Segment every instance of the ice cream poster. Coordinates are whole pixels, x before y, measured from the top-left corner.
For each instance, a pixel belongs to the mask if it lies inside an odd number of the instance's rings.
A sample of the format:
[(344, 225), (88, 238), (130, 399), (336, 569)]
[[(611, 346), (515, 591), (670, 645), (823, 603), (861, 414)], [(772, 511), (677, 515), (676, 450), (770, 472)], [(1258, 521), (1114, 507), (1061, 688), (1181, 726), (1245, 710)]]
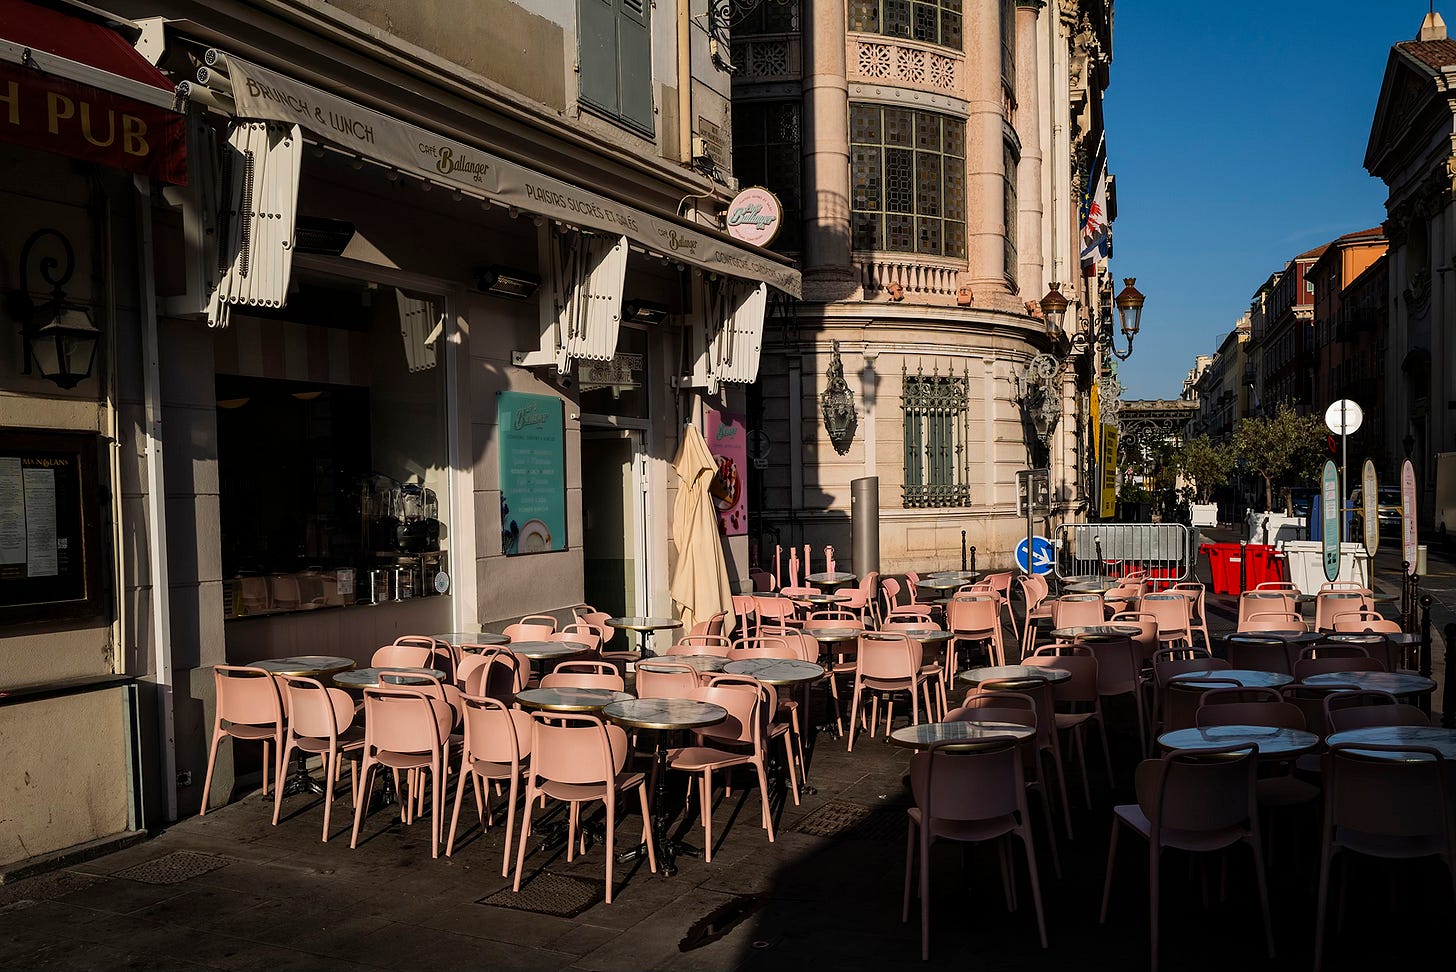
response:
[(746, 502), (747, 484), (746, 440), (745, 419), (743, 415), (707, 408), (705, 412), (706, 424), (705, 435), (709, 449), (717, 462), (718, 470), (712, 490), (721, 533), (728, 536), (738, 536), (747, 534)]
[(563, 402), (557, 397), (513, 392), (498, 393), (498, 424), (501, 490), (501, 534), (503, 554), (512, 555), (564, 550), (567, 546), (566, 523), (564, 423)]

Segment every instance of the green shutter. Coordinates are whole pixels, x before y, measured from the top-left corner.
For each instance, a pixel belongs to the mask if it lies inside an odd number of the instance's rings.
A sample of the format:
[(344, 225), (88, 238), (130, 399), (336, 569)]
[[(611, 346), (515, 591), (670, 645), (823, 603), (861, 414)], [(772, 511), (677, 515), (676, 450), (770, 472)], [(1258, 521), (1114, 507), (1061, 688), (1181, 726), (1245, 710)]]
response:
[(649, 134), (655, 133), (653, 103), (650, 10), (650, 0), (617, 0), (619, 14), (617, 22), (618, 34), (618, 68), (620, 79), (620, 117), (629, 124)]
[(617, 25), (616, 0), (580, 0), (578, 31), (579, 89), (579, 100), (616, 116), (620, 110), (618, 83)]

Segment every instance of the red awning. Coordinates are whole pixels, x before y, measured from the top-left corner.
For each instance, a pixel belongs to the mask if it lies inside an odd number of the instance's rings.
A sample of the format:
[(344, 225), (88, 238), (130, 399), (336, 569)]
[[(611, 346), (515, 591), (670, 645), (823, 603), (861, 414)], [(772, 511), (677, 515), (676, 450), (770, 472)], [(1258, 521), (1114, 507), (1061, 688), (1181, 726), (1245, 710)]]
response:
[(25, 0), (0, 0), (0, 139), (143, 174), (176, 184), (186, 183), (185, 118), (175, 107), (175, 87), (113, 28)]

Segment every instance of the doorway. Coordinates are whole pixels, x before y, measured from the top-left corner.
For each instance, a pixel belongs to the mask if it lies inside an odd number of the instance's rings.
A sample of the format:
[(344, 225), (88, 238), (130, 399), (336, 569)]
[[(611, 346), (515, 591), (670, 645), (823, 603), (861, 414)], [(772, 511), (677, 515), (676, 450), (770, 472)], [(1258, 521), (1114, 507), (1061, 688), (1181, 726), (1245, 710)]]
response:
[(646, 614), (645, 583), (645, 491), (643, 431), (613, 428), (585, 428), (582, 434), (584, 600), (614, 617)]

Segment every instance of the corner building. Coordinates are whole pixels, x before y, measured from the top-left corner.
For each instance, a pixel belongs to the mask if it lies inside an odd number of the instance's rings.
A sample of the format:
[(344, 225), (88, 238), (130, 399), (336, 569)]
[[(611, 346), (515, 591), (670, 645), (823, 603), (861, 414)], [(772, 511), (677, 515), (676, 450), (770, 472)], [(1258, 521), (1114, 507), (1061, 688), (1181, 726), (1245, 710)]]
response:
[[(798, 0), (761, 5), (734, 33), (734, 157), (739, 180), (768, 186), (784, 201), (785, 229), (773, 246), (797, 258), (803, 274), (803, 300), (779, 302), (769, 313), (759, 385), (748, 401), (756, 471), (751, 496), (759, 563), (772, 563), (774, 547), (813, 545), (816, 566), (826, 543), (837, 546), (836, 560), (847, 565), (852, 481), (877, 477), (882, 573), (960, 565), (963, 530), (982, 567), (1006, 565), (1027, 524), (1016, 516), (1016, 472), (1033, 465), (1050, 467), (1055, 519), (1086, 515), (1092, 483), (1092, 394), (1106, 366), (1070, 337), (1091, 318), (1110, 318), (1112, 283), (1102, 257), (1084, 274), (1081, 258), (1083, 207), (1103, 137), (1101, 101), (1111, 58), (1111, 0), (928, 0)], [(1044, 447), (1018, 405), (1018, 375), (1055, 342), (1065, 363), (1054, 379), (1061, 419)], [(821, 408), (837, 345), (856, 413), (848, 431), (831, 439)], [(1054, 280), (1073, 305), (1062, 335), (1048, 335), (1038, 303)]]

